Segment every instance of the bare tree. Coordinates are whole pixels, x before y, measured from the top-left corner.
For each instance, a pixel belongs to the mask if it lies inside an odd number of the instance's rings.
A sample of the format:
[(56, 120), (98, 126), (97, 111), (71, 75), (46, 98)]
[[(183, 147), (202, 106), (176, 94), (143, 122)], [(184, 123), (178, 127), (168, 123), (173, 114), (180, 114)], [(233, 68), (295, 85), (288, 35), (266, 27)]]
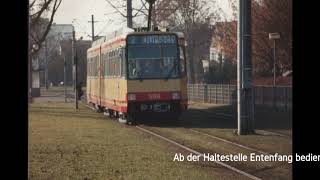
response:
[(29, 25), (28, 44), (28, 72), (29, 70), (28, 77), (28, 87), (29, 101), (31, 104), (32, 100), (32, 58), (42, 47), (47, 35), (48, 34), (52, 24), (54, 16), (61, 3), (62, 0), (31, 0), (33, 1), (29, 1), (29, 22), (28, 27)]
[[(219, 21), (221, 17), (219, 8), (214, 0), (209, 1), (199, 0), (161, 0), (156, 4), (157, 8), (156, 10), (158, 26), (167, 27), (172, 30), (176, 31), (180, 31), (184, 32), (186, 39), (188, 45), (186, 49), (187, 55), (187, 60), (188, 78), (190, 83), (193, 83), (201, 81), (203, 74), (202, 76), (203, 69), (202, 71), (201, 61), (204, 57), (206, 60), (209, 53), (211, 38), (211, 24), (214, 22)], [(208, 3), (212, 3), (209, 6)]]
[(253, 50), (253, 64), (256, 69), (256, 72), (261, 75), (269, 75), (273, 66), (273, 58), (272, 54), (273, 42), (269, 40), (268, 35), (270, 33), (276, 32), (280, 33), (281, 37), (277, 42), (277, 55), (277, 72), (281, 74), (288, 70), (291, 70), (292, 66), (292, 59), (291, 55), (292, 45), (292, 0), (265, 0), (261, 1), (252, 1), (252, 7), (253, 11), (252, 16)]
[[(115, 1), (107, 0), (106, 1), (115, 11), (115, 13), (117, 13), (122, 16), (122, 17), (127, 19), (127, 26), (132, 28), (132, 24), (133, 18), (135, 18), (141, 16), (148, 16), (148, 9), (146, 5), (147, 3), (147, 1), (140, 0), (140, 3), (135, 3), (141, 5), (133, 6), (132, 1), (133, 0), (119, 0)], [(112, 14), (114, 14), (113, 12)]]
[[(273, 64), (272, 43), (268, 37), (269, 33), (277, 32), (281, 34), (281, 38), (277, 43), (277, 72), (282, 73), (292, 68), (292, 55), (291, 57), (292, 49), (292, 0), (256, 0), (252, 2), (252, 57), (254, 74), (260, 76), (266, 76), (270, 75)], [(236, 23), (235, 26), (224, 27), (219, 30), (223, 37), (221, 41), (223, 51), (231, 57), (236, 57), (236, 50), (237, 42), (236, 40), (237, 34)], [(233, 19), (236, 19), (237, 11), (237, 7), (236, 0), (230, 0), (233, 13)]]
[(60, 5), (62, 0), (34, 0), (29, 3), (29, 35), (29, 44), (38, 46), (39, 47), (34, 49), (32, 45), (29, 49), (29, 54), (31, 57), (35, 54), (41, 49), (46, 38), (50, 30), (55, 14), (58, 9)]
[[(180, 31), (184, 32), (188, 46), (187, 45), (186, 51), (188, 56), (187, 61), (188, 78), (191, 83), (200, 81), (202, 76), (202, 64), (201, 59), (208, 59), (211, 40), (211, 23), (214, 21), (219, 21), (223, 15), (221, 9), (219, 9), (215, 0), (206, 1), (204, 0), (159, 0), (155, 1), (145, 0), (140, 0), (141, 6), (139, 9), (132, 8), (135, 12), (148, 18), (148, 22), (152, 22), (154, 26), (165, 27), (170, 29), (173, 31)], [(127, 17), (123, 10), (125, 7), (125, 2), (118, 1), (112, 4), (110, 0), (106, 0), (122, 17)], [(148, 27), (150, 28), (150, 23), (148, 23)], [(211, 4), (207, 5), (209, 1)], [(151, 3), (154, 6), (150, 6)], [(145, 3), (149, 3), (149, 6), (148, 5)], [(209, 6), (214, 6), (213, 8)]]
[(234, 63), (236, 63), (237, 59), (237, 22), (235, 21), (222, 21), (224, 22), (219, 22), (214, 25), (212, 38), (213, 46), (218, 48), (218, 51), (224, 54), (225, 58), (230, 60)]

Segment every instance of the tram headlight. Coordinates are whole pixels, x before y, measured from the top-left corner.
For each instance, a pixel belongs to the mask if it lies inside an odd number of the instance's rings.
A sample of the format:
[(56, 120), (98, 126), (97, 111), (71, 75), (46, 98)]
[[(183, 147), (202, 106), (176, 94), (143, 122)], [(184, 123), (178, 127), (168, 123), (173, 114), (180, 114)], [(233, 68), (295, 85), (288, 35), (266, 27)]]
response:
[(128, 101), (132, 101), (136, 100), (136, 94), (128, 94)]
[(180, 93), (176, 92), (172, 93), (172, 99), (175, 100), (179, 100), (180, 98)]

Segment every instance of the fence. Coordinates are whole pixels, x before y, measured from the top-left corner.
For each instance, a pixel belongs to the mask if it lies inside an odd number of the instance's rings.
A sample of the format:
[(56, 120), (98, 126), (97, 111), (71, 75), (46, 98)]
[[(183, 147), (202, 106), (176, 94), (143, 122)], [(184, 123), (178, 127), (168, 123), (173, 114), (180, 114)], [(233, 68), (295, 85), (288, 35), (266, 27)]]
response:
[[(229, 105), (237, 103), (237, 89), (236, 85), (222, 84), (188, 84), (188, 99), (192, 101), (211, 103), (218, 104), (224, 104)], [(292, 86), (254, 86), (255, 102), (256, 105), (262, 105), (271, 106), (279, 108), (283, 108), (287, 110), (292, 108)]]

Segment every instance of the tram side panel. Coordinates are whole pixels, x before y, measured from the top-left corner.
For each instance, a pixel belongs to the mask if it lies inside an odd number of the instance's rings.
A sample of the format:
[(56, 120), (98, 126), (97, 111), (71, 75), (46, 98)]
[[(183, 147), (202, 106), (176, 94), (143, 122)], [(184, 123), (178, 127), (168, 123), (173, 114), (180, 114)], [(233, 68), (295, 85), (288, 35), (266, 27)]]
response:
[(120, 112), (126, 112), (127, 110), (126, 96), (127, 88), (127, 82), (125, 78), (125, 71), (123, 63), (125, 63), (124, 59), (121, 58), (126, 56), (120, 54), (124, 52), (122, 48), (117, 48), (109, 49), (105, 48), (102, 49), (103, 65), (103, 71), (104, 73), (102, 78), (101, 93), (101, 103), (103, 107), (114, 110)]

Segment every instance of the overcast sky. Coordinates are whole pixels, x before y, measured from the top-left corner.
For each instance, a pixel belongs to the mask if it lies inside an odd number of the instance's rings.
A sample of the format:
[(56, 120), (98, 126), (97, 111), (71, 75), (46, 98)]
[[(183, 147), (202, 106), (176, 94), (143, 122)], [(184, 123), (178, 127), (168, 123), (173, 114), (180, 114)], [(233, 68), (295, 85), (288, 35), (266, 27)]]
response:
[[(107, 2), (106, 0), (76, 0), (78, 1), (70, 0), (62, 0), (61, 4), (54, 18), (54, 22), (58, 24), (73, 24), (75, 28), (77, 38), (81, 37), (81, 36), (85, 39), (92, 39), (87, 35), (91, 35), (91, 23), (87, 22), (91, 20), (91, 15), (93, 14), (95, 19), (93, 20), (98, 21), (95, 25), (94, 30), (96, 35), (102, 35), (108, 32), (118, 28), (122, 26), (126, 26), (126, 22), (124, 18), (120, 15), (116, 13), (114, 13), (115, 11)], [(219, 6), (228, 14), (231, 14), (229, 4), (227, 0), (216, 0), (219, 2)], [(133, 0), (133, 6), (139, 7), (141, 0)], [(115, 0), (111, 0), (111, 2), (118, 2)]]

